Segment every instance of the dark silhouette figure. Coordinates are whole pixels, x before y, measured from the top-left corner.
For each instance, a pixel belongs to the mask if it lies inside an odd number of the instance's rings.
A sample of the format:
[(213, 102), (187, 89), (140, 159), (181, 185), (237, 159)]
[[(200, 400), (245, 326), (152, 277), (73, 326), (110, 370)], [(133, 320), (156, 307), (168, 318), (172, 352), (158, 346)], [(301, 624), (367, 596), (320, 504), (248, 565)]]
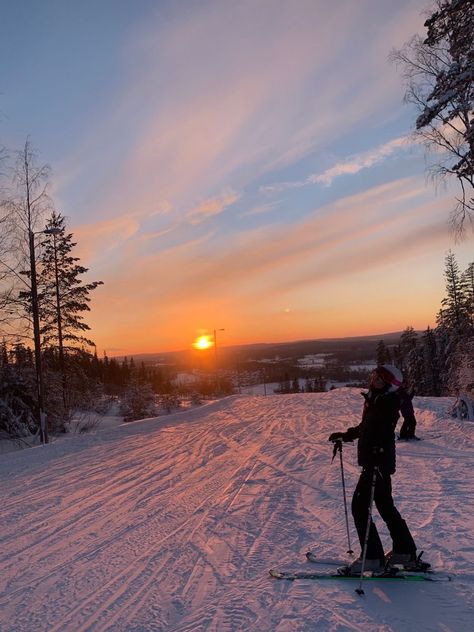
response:
[[(374, 502), (378, 512), (386, 524), (393, 542), (393, 551), (391, 559), (392, 564), (416, 565), (416, 546), (408, 527), (395, 506), (392, 495), (391, 475), (395, 473), (396, 458), (395, 449), (395, 429), (399, 416), (400, 402), (397, 392), (401, 385), (403, 377), (399, 369), (391, 365), (383, 365), (374, 370), (371, 375), (368, 393), (362, 393), (365, 400), (361, 424), (350, 428), (345, 432), (335, 432), (330, 435), (329, 441), (352, 441), (358, 438), (358, 464), (363, 468), (352, 499), (352, 512), (362, 551), (363, 550), (368, 522), (372, 486), (375, 480), (374, 493)], [(369, 529), (365, 565), (365, 570), (377, 570), (383, 568), (385, 564), (384, 550), (375, 524), (371, 519)], [(362, 561), (360, 557), (351, 565), (351, 572), (360, 572)]]
[(400, 429), (399, 439), (403, 440), (415, 440), (419, 438), (414, 434), (417, 424), (412, 401), (414, 393), (402, 386), (398, 389), (397, 393), (400, 402), (399, 407), (401, 413), (404, 420)]

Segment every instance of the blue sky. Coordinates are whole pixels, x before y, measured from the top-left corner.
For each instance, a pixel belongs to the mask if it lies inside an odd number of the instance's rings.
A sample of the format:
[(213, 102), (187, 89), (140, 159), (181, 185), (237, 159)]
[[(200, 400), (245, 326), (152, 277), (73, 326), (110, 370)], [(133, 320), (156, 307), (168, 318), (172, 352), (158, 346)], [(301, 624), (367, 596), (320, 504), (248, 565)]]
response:
[(187, 348), (198, 332), (225, 326), (225, 344), (366, 334), (433, 325), (443, 292), (443, 268), (446, 251), (452, 247), (463, 267), (472, 259), (472, 239), (456, 245), (447, 225), (454, 189), (436, 188), (426, 180), (424, 151), (410, 139), (415, 113), (404, 101), (400, 71), (386, 60), (390, 51), (423, 29), (425, 2), (377, 0), (326, 2), (320, 0), (198, 1), (4, 2), (3, 1), (0, 29), (0, 141), (12, 152), (23, 144), (27, 136), (53, 170), (52, 191), (56, 208), (66, 216), (78, 242), (78, 252), (93, 278), (106, 282), (95, 293), (90, 321), (98, 348), (111, 354)]

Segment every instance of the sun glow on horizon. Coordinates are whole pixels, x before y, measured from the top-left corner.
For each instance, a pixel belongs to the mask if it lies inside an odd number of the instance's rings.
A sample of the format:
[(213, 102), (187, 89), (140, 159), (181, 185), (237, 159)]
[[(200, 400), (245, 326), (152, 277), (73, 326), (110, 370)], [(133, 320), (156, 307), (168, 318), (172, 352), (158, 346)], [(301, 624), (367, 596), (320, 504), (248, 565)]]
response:
[(205, 350), (213, 346), (214, 343), (212, 337), (208, 335), (201, 335), (203, 336), (199, 336), (193, 344), (193, 348), (200, 350)]

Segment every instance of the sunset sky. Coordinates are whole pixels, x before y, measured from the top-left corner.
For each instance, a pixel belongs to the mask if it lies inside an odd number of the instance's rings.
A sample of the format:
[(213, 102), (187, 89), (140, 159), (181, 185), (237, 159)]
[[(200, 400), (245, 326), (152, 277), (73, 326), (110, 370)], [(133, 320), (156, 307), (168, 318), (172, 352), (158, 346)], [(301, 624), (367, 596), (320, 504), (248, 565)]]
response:
[(436, 187), (426, 178), (424, 150), (410, 139), (415, 112), (403, 102), (402, 73), (387, 60), (389, 52), (423, 29), (425, 1), (413, 0), (163, 0), (3, 0), (0, 21), (0, 143), (12, 151), (21, 147), (27, 136), (53, 170), (51, 191), (58, 211), (65, 215), (78, 243), (77, 253), (90, 271), (89, 279), (105, 281), (93, 294), (92, 311), (87, 319), (99, 351), (113, 355), (189, 348), (198, 334), (222, 328), (221, 345), (372, 334), (433, 325), (444, 290), (444, 256), (451, 247), (463, 269), (474, 257), (473, 236), (456, 245), (447, 223), (455, 189)]

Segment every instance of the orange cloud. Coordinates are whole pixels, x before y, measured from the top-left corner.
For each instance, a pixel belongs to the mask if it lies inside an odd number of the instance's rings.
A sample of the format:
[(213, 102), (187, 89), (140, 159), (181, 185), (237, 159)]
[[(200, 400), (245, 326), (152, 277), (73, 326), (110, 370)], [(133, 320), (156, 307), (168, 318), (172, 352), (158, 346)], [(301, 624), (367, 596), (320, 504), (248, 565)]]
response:
[(188, 212), (186, 218), (191, 224), (197, 224), (202, 222), (209, 218), (220, 214), (227, 208), (233, 204), (239, 199), (239, 195), (233, 191), (229, 191), (218, 197), (209, 199), (203, 202)]

